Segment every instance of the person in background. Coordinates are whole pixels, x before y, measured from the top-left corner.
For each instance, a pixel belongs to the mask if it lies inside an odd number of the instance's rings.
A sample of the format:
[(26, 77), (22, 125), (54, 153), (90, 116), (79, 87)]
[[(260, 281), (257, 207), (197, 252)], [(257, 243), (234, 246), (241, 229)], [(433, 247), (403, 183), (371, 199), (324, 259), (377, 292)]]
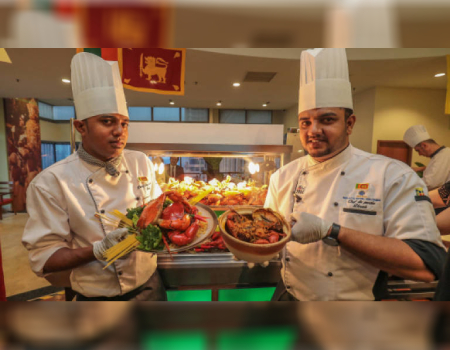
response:
[[(443, 210), (436, 217), (437, 226), (440, 231), (441, 235), (450, 235), (450, 182), (447, 182), (438, 189), (436, 189), (430, 192), (430, 198), (435, 208), (442, 208)], [(439, 301), (450, 301), (450, 251), (449, 249), (442, 276), (439, 282), (436, 291), (434, 300)], [(443, 241), (447, 248), (450, 246), (450, 241)]]
[(438, 188), (448, 181), (450, 181), (450, 148), (437, 144), (435, 140), (432, 139), (426, 129), (423, 125), (415, 125), (406, 130), (403, 140), (421, 156), (431, 158), (427, 167), (414, 167), (413, 171), (423, 171), (423, 179), (429, 191)]
[(173, 178), (179, 181), (183, 181), (184, 179), (184, 170), (182, 166), (177, 165), (179, 160), (179, 157), (170, 157), (170, 164), (165, 165), (165, 182), (168, 183), (169, 179), (169, 178)]
[(96, 213), (105, 214), (116, 209), (123, 213), (129, 208), (141, 206), (162, 193), (155, 180), (153, 165), (144, 153), (124, 149), (128, 138), (129, 116), (117, 62), (108, 62), (95, 55), (83, 52), (75, 55), (71, 64), (71, 81), (77, 120), (73, 123), (83, 140), (77, 152), (47, 168), (34, 178), (27, 191), (27, 206), (29, 217), (21, 240), (28, 251), (32, 270), (40, 277), (56, 272), (72, 270), (70, 278), (71, 287), (77, 294), (77, 300), (167, 300), (164, 287), (156, 269), (157, 255), (135, 251), (116, 261), (105, 270), (104, 253), (128, 235), (127, 229), (96, 218)]
[(298, 117), (302, 144), (309, 154), (294, 161), (279, 169), (271, 178), (265, 206), (279, 212), (292, 220), (292, 241), (287, 243), (282, 259), (281, 279), (272, 300), (371, 300), (378, 299), (389, 274), (408, 279), (423, 281), (432, 281), (440, 277), (445, 257), (445, 251), (436, 226), (432, 207), (423, 182), (410, 167), (397, 160), (364, 152), (353, 147), (349, 141), (356, 119), (353, 113), (352, 93), (345, 49), (316, 49), (303, 51), (301, 56), (299, 110)]

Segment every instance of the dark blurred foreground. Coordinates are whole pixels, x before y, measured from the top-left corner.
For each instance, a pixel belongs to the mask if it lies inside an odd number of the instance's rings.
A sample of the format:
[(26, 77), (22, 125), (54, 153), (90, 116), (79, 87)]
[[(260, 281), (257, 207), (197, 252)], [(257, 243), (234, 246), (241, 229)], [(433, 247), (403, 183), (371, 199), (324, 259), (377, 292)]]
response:
[(265, 1), (261, 0), (41, 0), (0, 0), (0, 47), (141, 47), (191, 47), (215, 48), (220, 47), (251, 48), (336, 47), (380, 48), (405, 47), (450, 47), (450, 36), (444, 34), (450, 31), (450, 5), (448, 1), (438, 0), (292, 0)]
[(104, 302), (90, 303), (75, 302), (71, 303), (33, 302), (29, 303), (12, 303), (1, 305), (0, 349), (200, 349), (241, 350), (296, 349), (450, 349), (450, 304), (419, 302), (337, 302), (279, 303), (111, 303)]

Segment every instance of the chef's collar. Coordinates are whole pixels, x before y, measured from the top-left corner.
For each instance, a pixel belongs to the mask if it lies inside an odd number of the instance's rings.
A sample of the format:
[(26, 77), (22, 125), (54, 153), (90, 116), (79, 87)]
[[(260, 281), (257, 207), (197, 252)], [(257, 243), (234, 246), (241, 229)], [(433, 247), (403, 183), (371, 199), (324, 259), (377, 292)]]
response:
[(122, 154), (117, 157), (105, 162), (102, 161), (85, 151), (81, 144), (80, 145), (77, 151), (78, 156), (84, 161), (89, 164), (101, 167), (104, 167), (107, 173), (112, 176), (117, 176), (119, 173), (117, 169), (119, 166), (121, 162), (122, 158)]
[(344, 162), (348, 161), (351, 157), (352, 152), (353, 148), (351, 144), (349, 142), (349, 145), (339, 153), (334, 156), (331, 158), (322, 162), (319, 162), (309, 155), (307, 156), (308, 158), (308, 166), (314, 166), (314, 169), (318, 169), (325, 170), (332, 169), (343, 164)]
[(447, 147), (444, 146), (442, 146), (434, 152), (430, 157), (431, 158), (432, 158), (441, 151), (445, 148)]

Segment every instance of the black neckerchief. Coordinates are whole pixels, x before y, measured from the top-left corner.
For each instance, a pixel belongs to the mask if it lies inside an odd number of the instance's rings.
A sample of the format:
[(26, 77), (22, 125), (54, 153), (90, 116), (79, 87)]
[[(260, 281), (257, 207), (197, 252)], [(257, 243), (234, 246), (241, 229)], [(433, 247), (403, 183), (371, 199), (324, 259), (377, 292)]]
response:
[(431, 158), (435, 157), (434, 156), (445, 148), (447, 147), (444, 146), (442, 146), (434, 152), (430, 157)]

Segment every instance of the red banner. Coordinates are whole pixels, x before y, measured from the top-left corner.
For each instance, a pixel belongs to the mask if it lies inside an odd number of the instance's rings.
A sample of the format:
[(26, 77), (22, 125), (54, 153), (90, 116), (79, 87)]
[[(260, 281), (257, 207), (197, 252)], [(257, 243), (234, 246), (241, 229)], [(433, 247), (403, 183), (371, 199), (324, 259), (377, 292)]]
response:
[(152, 92), (161, 94), (176, 95), (184, 95), (185, 56), (187, 54), (185, 49), (144, 48), (135, 48), (125, 49), (119, 49), (118, 56), (122, 79), (124, 87), (130, 89), (143, 92)]
[(112, 48), (129, 47), (170, 47), (171, 41), (172, 11), (170, 6), (166, 1), (156, 2), (124, 2), (117, 6), (113, 4), (104, 4), (97, 1), (93, 4), (86, 2), (82, 2), (77, 8), (80, 20), (81, 39), (84, 47), (108, 47)]

